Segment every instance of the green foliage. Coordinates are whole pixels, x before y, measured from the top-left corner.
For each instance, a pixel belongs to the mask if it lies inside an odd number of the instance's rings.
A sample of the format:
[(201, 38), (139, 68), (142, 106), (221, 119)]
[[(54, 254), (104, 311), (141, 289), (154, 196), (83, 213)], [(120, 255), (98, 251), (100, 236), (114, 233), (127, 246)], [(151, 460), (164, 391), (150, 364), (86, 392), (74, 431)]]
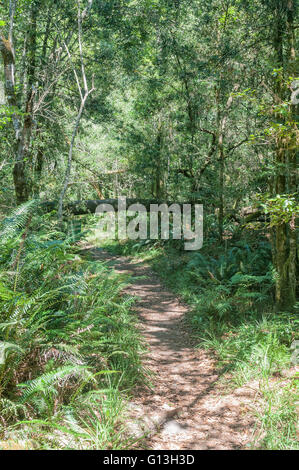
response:
[(296, 397), (298, 397), (298, 378), (291, 378), (288, 384), (283, 381), (278, 382), (275, 386), (269, 387), (264, 387), (263, 393), (264, 407), (262, 411), (256, 409), (256, 415), (261, 424), (260, 429), (256, 436), (254, 444), (256, 448), (269, 450), (273, 449), (280, 450), (298, 450), (298, 443), (296, 426), (297, 422)]
[[(51, 216), (37, 216), (37, 200), (32, 200), (8, 214), (15, 205), (17, 189), (24, 184), (30, 197), (48, 201), (57, 199), (64, 181), (73, 122), (79, 106), (78, 79), (72, 70), (82, 70), (79, 58), (83, 57), (88, 83), (94, 81), (95, 89), (88, 101), (77, 134), (67, 196), (70, 200), (116, 197), (121, 194), (131, 197), (204, 203), (205, 249), (199, 253), (183, 253), (183, 241), (134, 241), (109, 247), (116, 253), (137, 256), (151, 261), (165, 281), (193, 305), (190, 320), (196, 334), (206, 346), (217, 351), (220, 363), (236, 371), (237, 382), (254, 377), (268, 377), (287, 363), (294, 324), (293, 316), (272, 316), (275, 279), (278, 293), (284, 292), (284, 307), (295, 291), (295, 230), (298, 207), (295, 183), (295, 157), (298, 135), (297, 82), (294, 52), (297, 46), (295, 2), (257, 1), (179, 0), (94, 1), (84, 18), (81, 35), (78, 30), (77, 3), (72, 1), (43, 0), (43, 10), (34, 0), (5, 1), (1, 3), (0, 37), (12, 37), (15, 66), (0, 70), (0, 86), (7, 91), (13, 83), (16, 101), (7, 95), (0, 105), (0, 217), (2, 224), (0, 231), (0, 410), (4, 436), (19, 418), (31, 421), (21, 424), (19, 431), (34, 441), (34, 425), (38, 433), (47, 428), (44, 441), (35, 442), (32, 446), (90, 448), (99, 449), (108, 442), (120, 449), (124, 445), (117, 413), (122, 411), (119, 398), (144, 377), (139, 357), (141, 350), (130, 309), (133, 299), (119, 296), (124, 280), (109, 273), (103, 264), (85, 258), (73, 244), (78, 238), (71, 221), (73, 233), (66, 236)], [(288, 447), (287, 432), (293, 437), (293, 412), (287, 396), (292, 391), (286, 387), (284, 397), (277, 403), (265, 387), (266, 402), (275, 404), (277, 419), (271, 411), (264, 415), (263, 431), (272, 430), (263, 441), (266, 448)], [(262, 221), (243, 224), (244, 214), (257, 203), (263, 214)], [(16, 75), (3, 87), (5, 76), (14, 69)], [(276, 425), (283, 434), (280, 445), (274, 433)], [(17, 179), (16, 156), (24, 175)], [(273, 259), (267, 236), (272, 238)], [(246, 241), (240, 242), (239, 237), (246, 231)], [(282, 227), (280, 244), (276, 235)]]
[[(257, 421), (255, 433), (250, 447), (266, 449), (297, 449), (296, 431), (295, 390), (295, 382), (292, 378), (290, 384), (286, 385), (282, 375), (287, 371), (292, 371), (291, 354), (291, 347), (298, 334), (298, 315), (296, 309), (291, 313), (277, 313), (273, 311), (273, 279), (271, 263), (271, 247), (266, 240), (252, 243), (242, 240), (224, 250), (219, 249), (213, 252), (213, 256), (208, 253), (209, 242), (203, 251), (187, 254), (181, 253), (171, 247), (153, 247), (149, 249), (145, 247), (134, 255), (148, 260), (166, 284), (190, 304), (189, 320), (199, 347), (207, 349), (216, 355), (217, 361), (227, 387), (239, 387), (256, 381), (259, 400), (251, 410)], [(133, 255), (132, 242), (109, 248), (121, 253), (127, 252)]]
[(259, 197), (262, 206), (266, 214), (270, 214), (271, 218), (270, 227), (272, 227), (276, 225), (280, 225), (284, 223), (288, 223), (299, 215), (299, 205), (296, 199), (295, 195), (276, 195), (276, 197), (271, 197), (268, 193)]
[[(237, 242), (233, 247), (229, 248), (226, 252), (219, 255), (218, 257), (206, 256), (198, 252), (193, 255), (187, 266), (187, 271), (196, 278), (202, 277), (207, 280), (209, 278), (215, 281), (228, 283), (232, 285), (237, 285), (246, 282), (248, 285), (265, 281), (264, 274), (269, 268), (271, 260), (271, 248), (269, 244), (265, 242), (261, 242), (256, 246), (252, 247), (248, 243), (242, 242)], [(262, 275), (261, 279), (258, 277)]]
[[(122, 407), (122, 400), (136, 384), (146, 380), (139, 358), (143, 351), (135, 325), (135, 319), (130, 308), (134, 300), (129, 297), (121, 297), (120, 292), (124, 286), (124, 279), (108, 272), (107, 268), (100, 262), (83, 258), (64, 236), (59, 239), (56, 223), (49, 218), (34, 217), (35, 203), (31, 202), (19, 207), (12, 215), (3, 221), (1, 230), (0, 291), (0, 406), (2, 418), (0, 432), (7, 437), (12, 432), (22, 433), (28, 427), (27, 438), (30, 439), (31, 432), (27, 425), (20, 423), (17, 432), (14, 424), (17, 419), (27, 418), (40, 420), (53, 431), (53, 424), (64, 427), (67, 437), (73, 429), (68, 417), (72, 414), (81, 426), (89, 422), (91, 448), (104, 448), (108, 441), (114, 442), (113, 433), (122, 417), (117, 414)], [(47, 433), (36, 446), (43, 446), (43, 438), (49, 447), (54, 447)], [(121, 435), (115, 431), (115, 445), (122, 449)], [(103, 397), (107, 394), (114, 399), (106, 403)], [(81, 437), (75, 446), (82, 446)], [(99, 415), (93, 408), (96, 402)], [(130, 441), (124, 438), (124, 446)], [(37, 231), (30, 230), (38, 225)]]

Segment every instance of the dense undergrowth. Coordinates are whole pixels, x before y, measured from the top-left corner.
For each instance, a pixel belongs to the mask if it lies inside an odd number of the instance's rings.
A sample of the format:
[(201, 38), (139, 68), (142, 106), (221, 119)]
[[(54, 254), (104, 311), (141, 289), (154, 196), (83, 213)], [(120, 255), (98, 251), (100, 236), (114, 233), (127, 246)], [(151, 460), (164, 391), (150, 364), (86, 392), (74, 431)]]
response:
[(134, 299), (119, 295), (126, 280), (107, 269), (102, 263), (81, 255), (78, 247), (70, 242), (52, 217), (33, 215), (36, 211), (33, 201), (20, 207), (8, 218), (2, 220), (0, 246), (0, 443), (2, 449), (26, 448), (35, 449), (48, 448), (71, 449), (129, 449), (135, 444), (125, 431), (125, 401), (133, 387), (145, 378), (140, 359), (142, 349), (131, 308)]
[[(140, 359), (143, 351), (131, 307), (134, 299), (119, 295), (127, 279), (114, 273), (102, 263), (88, 256), (62, 232), (52, 216), (37, 216), (34, 201), (20, 207), (1, 223), (0, 280), (0, 448), (121, 449), (132, 448), (134, 441), (126, 432), (126, 399), (135, 385), (146, 380)], [(208, 244), (199, 252), (184, 252), (172, 242), (163, 244), (142, 242), (107, 243), (106, 247), (116, 253), (137, 256), (149, 262), (165, 283), (191, 306), (188, 319), (200, 346), (213, 351), (223, 372), (222, 379), (236, 388), (249, 383), (257, 390), (257, 398), (250, 411), (256, 415), (256, 428), (253, 434), (252, 447), (267, 449), (297, 449), (296, 430), (296, 384), (293, 372), (292, 349), (298, 328), (297, 312), (274, 312), (272, 295), (274, 273), (271, 264), (271, 249), (266, 239), (249, 241), (244, 239), (222, 247)]]
[(107, 248), (117, 253), (137, 256), (149, 262), (158, 273), (163, 282), (191, 306), (188, 320), (201, 347), (211, 350), (217, 357), (219, 366), (224, 373), (222, 379), (230, 386), (238, 387), (251, 382), (257, 391), (257, 401), (253, 403), (251, 411), (256, 417), (256, 428), (253, 434), (252, 447), (267, 449), (294, 449), (298, 447), (296, 435), (296, 398), (298, 390), (294, 368), (296, 353), (291, 349), (298, 334), (298, 308), (291, 312), (275, 312), (273, 302), (273, 287), (275, 274), (271, 264), (271, 248), (266, 238), (258, 241), (256, 236), (248, 240), (244, 237), (233, 244), (227, 243), (225, 247), (220, 247), (208, 241), (200, 252), (184, 252), (173, 242), (163, 243), (127, 241), (122, 244), (106, 242)]

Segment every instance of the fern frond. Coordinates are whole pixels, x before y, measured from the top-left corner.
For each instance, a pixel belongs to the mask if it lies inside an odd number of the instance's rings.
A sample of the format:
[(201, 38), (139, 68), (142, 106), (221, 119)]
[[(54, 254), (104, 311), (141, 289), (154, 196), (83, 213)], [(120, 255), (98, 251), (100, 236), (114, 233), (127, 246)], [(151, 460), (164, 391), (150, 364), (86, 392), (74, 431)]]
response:
[(19, 206), (14, 210), (10, 216), (5, 219), (2, 223), (2, 229), (0, 233), (0, 238), (2, 243), (9, 239), (10, 239), (16, 236), (20, 230), (24, 229), (29, 217), (33, 212), (37, 205), (37, 200), (31, 200)]
[(23, 389), (22, 392), (22, 403), (24, 403), (29, 400), (30, 400), (33, 395), (40, 394), (42, 395), (57, 394), (57, 389), (58, 385), (61, 388), (66, 386), (71, 379), (75, 379), (80, 382), (88, 377), (93, 377), (89, 370), (86, 366), (65, 366), (55, 369), (54, 371), (46, 373), (31, 381), (19, 385), (19, 387)]

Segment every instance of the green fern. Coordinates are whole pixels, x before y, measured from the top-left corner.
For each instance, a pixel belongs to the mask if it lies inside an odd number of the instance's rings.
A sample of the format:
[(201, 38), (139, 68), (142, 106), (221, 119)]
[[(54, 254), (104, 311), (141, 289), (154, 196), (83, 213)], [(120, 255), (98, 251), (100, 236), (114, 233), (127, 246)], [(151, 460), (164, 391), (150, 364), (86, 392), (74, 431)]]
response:
[(0, 232), (1, 242), (4, 243), (8, 240), (20, 236), (20, 230), (24, 229), (30, 216), (32, 215), (37, 206), (37, 200), (31, 200), (19, 206), (13, 211), (11, 215), (2, 221), (2, 229)]

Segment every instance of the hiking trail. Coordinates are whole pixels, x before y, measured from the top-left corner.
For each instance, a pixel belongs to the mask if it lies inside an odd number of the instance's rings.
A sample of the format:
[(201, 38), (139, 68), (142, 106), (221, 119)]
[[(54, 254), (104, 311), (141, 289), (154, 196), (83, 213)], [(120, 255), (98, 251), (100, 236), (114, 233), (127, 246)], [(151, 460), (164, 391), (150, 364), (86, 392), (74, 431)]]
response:
[(147, 433), (148, 437), (145, 441), (146, 448), (156, 450), (223, 450), (244, 449), (251, 440), (255, 422), (248, 412), (250, 405), (255, 400), (256, 390), (245, 386), (232, 391), (219, 382), (220, 372), (216, 370), (213, 359), (207, 351), (196, 347), (185, 320), (185, 315), (188, 309), (175, 296), (163, 286), (158, 278), (144, 262), (121, 256), (115, 256), (103, 250), (89, 248), (95, 258), (107, 262), (116, 272), (129, 275), (131, 280), (126, 293), (137, 297), (135, 308), (140, 324), (140, 330), (148, 346), (148, 351), (143, 360), (144, 366), (152, 372), (153, 389), (139, 388), (129, 406), (132, 421), (128, 424), (130, 431), (138, 437)]

